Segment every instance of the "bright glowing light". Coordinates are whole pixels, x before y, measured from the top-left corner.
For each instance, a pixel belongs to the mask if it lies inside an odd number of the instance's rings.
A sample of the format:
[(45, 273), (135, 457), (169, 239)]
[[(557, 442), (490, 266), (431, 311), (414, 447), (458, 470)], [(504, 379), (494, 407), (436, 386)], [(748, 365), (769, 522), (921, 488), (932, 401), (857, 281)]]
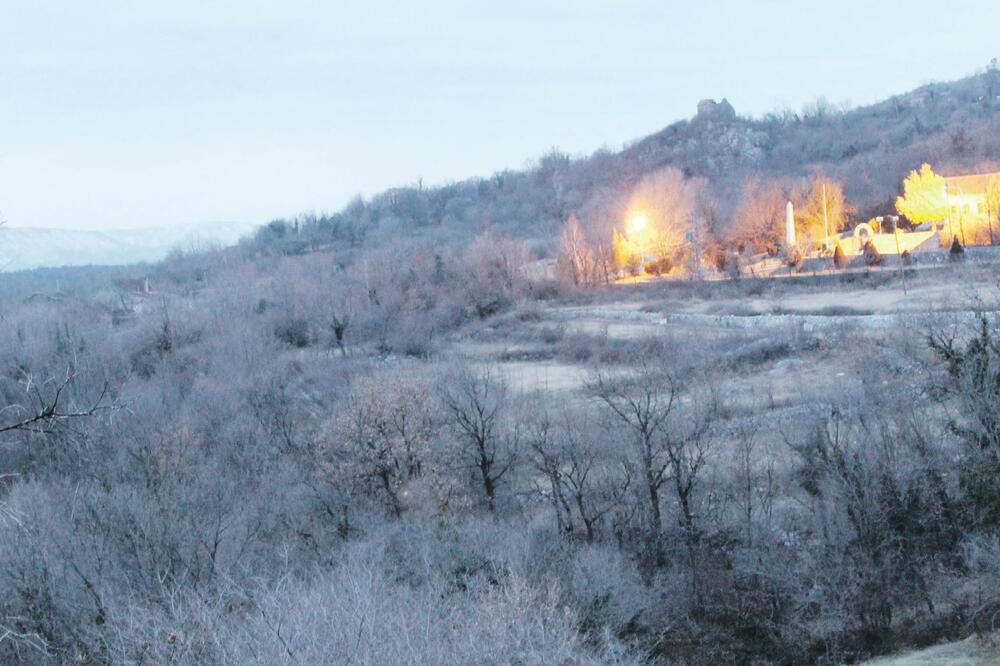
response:
[(636, 214), (629, 221), (628, 229), (630, 234), (634, 234), (642, 232), (647, 226), (647, 219), (645, 215), (640, 214)]

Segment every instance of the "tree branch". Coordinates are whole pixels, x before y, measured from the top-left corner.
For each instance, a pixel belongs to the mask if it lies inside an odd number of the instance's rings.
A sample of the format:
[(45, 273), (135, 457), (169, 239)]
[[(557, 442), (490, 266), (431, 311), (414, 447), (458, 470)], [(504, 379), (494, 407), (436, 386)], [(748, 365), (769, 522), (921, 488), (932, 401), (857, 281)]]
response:
[[(37, 387), (34, 392), (39, 405), (32, 414), (18, 421), (6, 424), (0, 424), (0, 433), (16, 431), (32, 432), (38, 434), (50, 434), (55, 431), (52, 426), (63, 421), (92, 416), (97, 412), (111, 408), (103, 404), (109, 388), (107, 382), (103, 385), (100, 395), (88, 408), (72, 411), (62, 411), (60, 404), (64, 392), (67, 387), (76, 377), (76, 372), (67, 372), (66, 378), (57, 388), (51, 400), (46, 400)], [(31, 386), (29, 379), (29, 394)]]

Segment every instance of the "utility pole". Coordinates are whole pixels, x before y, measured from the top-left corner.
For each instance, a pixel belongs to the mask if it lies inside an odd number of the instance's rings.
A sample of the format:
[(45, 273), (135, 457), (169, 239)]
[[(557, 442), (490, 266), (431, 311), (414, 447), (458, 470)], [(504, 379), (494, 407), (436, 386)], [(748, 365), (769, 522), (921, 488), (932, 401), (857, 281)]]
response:
[(950, 198), (950, 192), (949, 187), (946, 180), (945, 185), (945, 192), (946, 208), (948, 228), (948, 232), (952, 239), (954, 238), (952, 219), (951, 211)]
[(903, 263), (903, 257), (900, 250), (899, 239), (899, 216), (891, 216), (894, 218), (893, 223), (893, 229), (897, 252), (897, 257), (899, 264), (899, 274), (901, 279), (904, 295), (907, 295), (907, 290), (905, 274), (905, 269)]
[(989, 198), (989, 194), (987, 194), (986, 201), (986, 213), (990, 242), (990, 246), (994, 245), (994, 240), (992, 228), (992, 213)]

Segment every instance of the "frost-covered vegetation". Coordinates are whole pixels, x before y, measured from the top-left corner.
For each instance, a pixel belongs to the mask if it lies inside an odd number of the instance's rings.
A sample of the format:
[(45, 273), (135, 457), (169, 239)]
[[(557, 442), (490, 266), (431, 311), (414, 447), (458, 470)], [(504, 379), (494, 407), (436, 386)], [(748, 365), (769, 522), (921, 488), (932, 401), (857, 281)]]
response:
[[(858, 300), (897, 292), (895, 272), (807, 281), (667, 282), (584, 291), (533, 280), (523, 272), (524, 248), (510, 240), (482, 238), (460, 255), (421, 245), (364, 252), (346, 269), (330, 253), (261, 257), (251, 248), (175, 257), (150, 271), (151, 293), (132, 291), (118, 268), (19, 274), (4, 294), (1, 347), (3, 480), (0, 552), (0, 654), (6, 663), (837, 663), (988, 629), (1000, 606), (1000, 439), (996, 422), (1000, 327), (992, 312), (939, 322), (925, 307), (967, 309), (965, 299), (908, 301), (897, 328), (885, 326), (892, 313), (833, 305), (801, 312), (793, 305), (849, 288)], [(908, 278), (925, 299), (942, 285), (989, 284), (992, 267), (950, 266)], [(565, 382), (536, 382), (524, 369), (555, 367), (562, 363)], [(744, 310), (752, 303), (785, 303), (779, 317)], [(761, 323), (750, 327), (722, 326), (727, 311)], [(591, 325), (617, 306), (634, 315)], [(690, 320), (670, 315), (688, 307)]]
[[(594, 229), (619, 216), (640, 181), (679, 194), (662, 207), (680, 211), (702, 248), (726, 234), (710, 211), (747, 210), (755, 225), (734, 227), (767, 237), (783, 185), (746, 183), (754, 164), (795, 179), (822, 161), (845, 183), (845, 195), (861, 206), (865, 183), (898, 169), (900, 178), (939, 147), (969, 159), (997, 151), (979, 130), (994, 121), (993, 71), (949, 87), (933, 86), (868, 110), (835, 112), (826, 107), (754, 121), (711, 116), (676, 125), (622, 152), (577, 161), (551, 154), (534, 170), (440, 188), (396, 190), (333, 215), (274, 222), (235, 249), (184, 253), (152, 267), (48, 270), (4, 275), (0, 299), (0, 657), (2, 663), (347, 664), (835, 664), (992, 630), (1000, 609), (1000, 341), (995, 265), (969, 260), (900, 273), (893, 269), (778, 280), (659, 281), (635, 285), (607, 285), (618, 266), (615, 249), (595, 240)], [(832, 155), (849, 133), (886, 137)], [(555, 257), (555, 277), (532, 261), (547, 252)]]

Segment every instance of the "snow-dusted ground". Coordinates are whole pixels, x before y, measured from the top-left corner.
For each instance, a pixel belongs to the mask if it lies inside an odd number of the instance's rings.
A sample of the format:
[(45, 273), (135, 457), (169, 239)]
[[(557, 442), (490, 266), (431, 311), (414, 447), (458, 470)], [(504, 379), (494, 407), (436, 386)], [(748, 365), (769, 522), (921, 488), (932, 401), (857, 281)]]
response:
[(254, 225), (237, 222), (220, 222), (194, 225), (182, 225), (141, 229), (93, 231), (2, 226), (0, 230), (0, 271), (24, 270), (42, 267), (93, 265), (118, 265), (161, 260), (175, 248), (190, 249), (220, 244), (231, 245), (254, 230)]

